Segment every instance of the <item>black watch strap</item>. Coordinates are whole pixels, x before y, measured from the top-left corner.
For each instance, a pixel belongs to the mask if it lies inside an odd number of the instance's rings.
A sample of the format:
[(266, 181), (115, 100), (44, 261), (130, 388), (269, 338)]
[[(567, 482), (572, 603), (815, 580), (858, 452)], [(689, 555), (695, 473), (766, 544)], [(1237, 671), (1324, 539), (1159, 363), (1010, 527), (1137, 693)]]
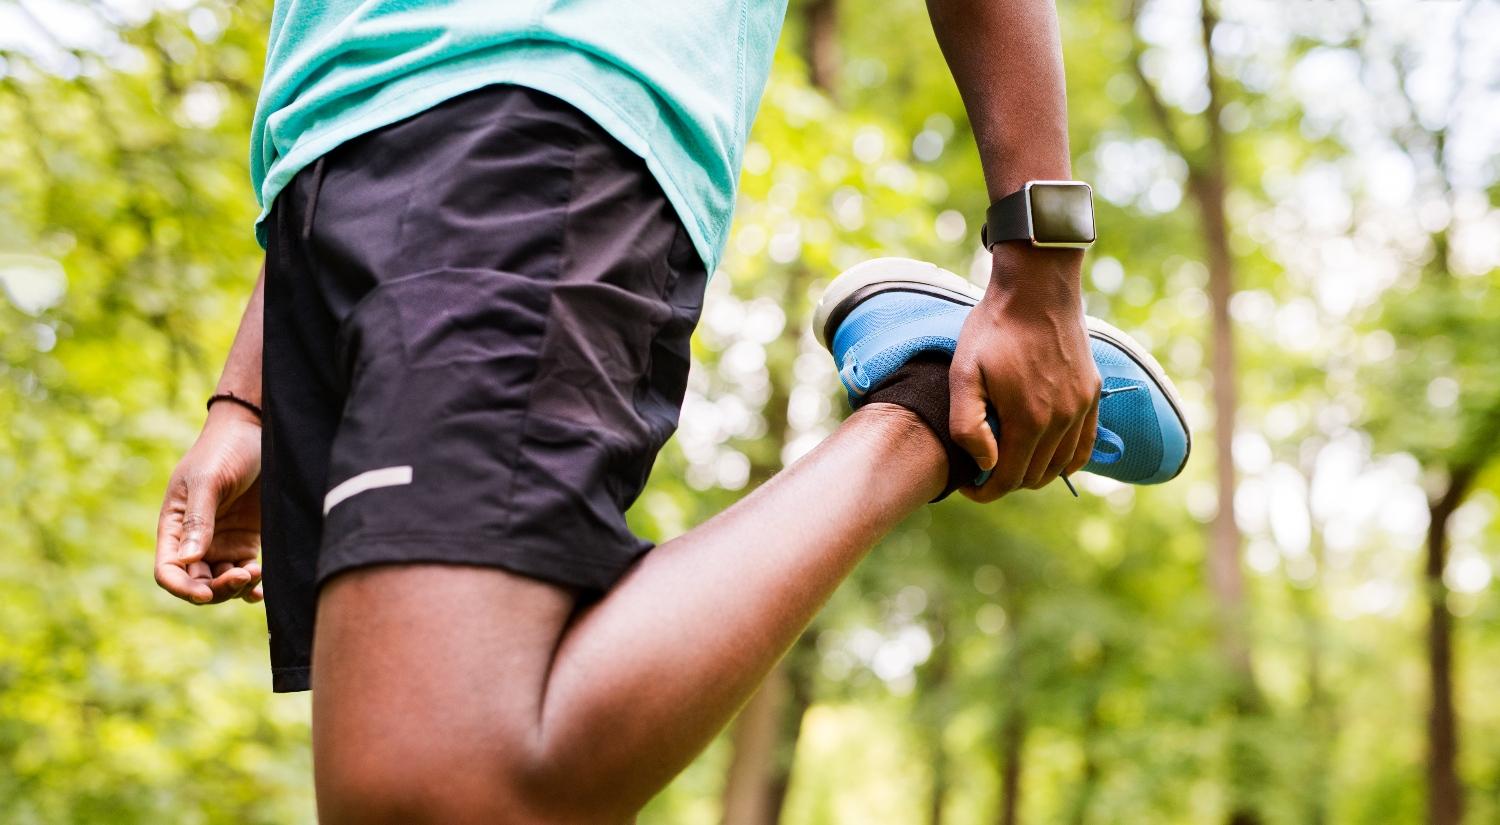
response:
[(1024, 187), (991, 204), (986, 213), (986, 221), (981, 230), (981, 240), (984, 247), (989, 250), (997, 243), (1016, 240), (1031, 240), (1031, 230), (1027, 206), (1028, 191)]

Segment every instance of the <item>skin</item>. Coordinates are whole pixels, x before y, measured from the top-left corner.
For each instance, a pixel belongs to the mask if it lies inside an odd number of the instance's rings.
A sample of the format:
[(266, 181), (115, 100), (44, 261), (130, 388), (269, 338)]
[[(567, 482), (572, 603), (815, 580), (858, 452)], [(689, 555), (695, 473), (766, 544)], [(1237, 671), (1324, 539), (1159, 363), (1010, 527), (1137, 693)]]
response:
[[(1092, 360), (1083, 319), (1081, 281), (1082, 250), (1034, 248), (1024, 241), (995, 244), (991, 279), (985, 295), (965, 322), (951, 369), (950, 430), (956, 441), (993, 474), (983, 487), (962, 491), (975, 501), (990, 502), (1021, 487), (1037, 489), (1085, 465), (1093, 448), (1100, 380)], [(1001, 2), (980, 0), (928, 0), (929, 15), (972, 122), (990, 198), (995, 201), (1021, 188), (1028, 180), (1071, 180), (1063, 67), (1056, 11), (1048, 0)], [(986, 404), (994, 407), (1002, 424), (998, 446), (986, 421)]]
[[(682, 537), (657, 547), (601, 601), (575, 614), (570, 593), (497, 570), (435, 566), (370, 568), (333, 579), (320, 596), (314, 659), (314, 747), (320, 815), (324, 822), (625, 822), (708, 744), (878, 538), (943, 488), (947, 463), (937, 438), (906, 409), (872, 404), (851, 416), (831, 439), (740, 502)], [(819, 517), (809, 517), (806, 501), (818, 500)]]
[[(251, 411), (236, 404), (221, 402), (211, 405), (203, 431), (171, 475), (158, 522), (155, 567), (155, 580), (164, 590), (195, 604), (214, 604), (241, 597), (252, 603), (263, 600), (260, 562), (260, 421)], [(229, 393), (260, 406), (264, 291), (264, 271), (262, 267), (214, 394)]]
[[(884, 533), (940, 491), (948, 471), (938, 438), (906, 409), (874, 403), (855, 413), (824, 443), (731, 508), (651, 552), (605, 597), (585, 607), (568, 590), (496, 569), (451, 565), (392, 565), (350, 571), (329, 581), (320, 593), (314, 652), (314, 756), (320, 820), (326, 823), (624, 823), (694, 757), (731, 718), (838, 585)], [(969, 497), (988, 502), (1020, 487), (1039, 487), (1084, 465), (1092, 447), (1099, 383), (1084, 332), (1079, 283), (1081, 252), (997, 245), (991, 285), (965, 326), (952, 367), (952, 433), (995, 477)], [(1029, 180), (1069, 178), (1063, 79), (1055, 10), (1044, 1), (930, 0), (933, 24), (972, 118), (991, 197), (1004, 196)], [(259, 599), (259, 421), (244, 407), (215, 403), (202, 433), (171, 477), (159, 522), (155, 578), (165, 590), (195, 604)], [(260, 404), (263, 271), (231, 351), (218, 389)], [(996, 408), (1005, 425), (998, 445), (984, 423), (986, 402)]]

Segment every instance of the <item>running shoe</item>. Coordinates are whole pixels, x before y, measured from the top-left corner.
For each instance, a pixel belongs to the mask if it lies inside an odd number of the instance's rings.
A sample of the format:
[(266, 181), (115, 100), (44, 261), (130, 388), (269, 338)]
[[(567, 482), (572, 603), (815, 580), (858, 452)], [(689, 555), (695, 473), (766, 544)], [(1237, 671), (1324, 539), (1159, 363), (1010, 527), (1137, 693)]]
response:
[[(859, 264), (838, 276), (825, 291), (814, 314), (815, 335), (832, 354), (852, 406), (918, 353), (940, 353), (952, 358), (964, 320), (983, 294), (978, 286), (931, 263), (901, 258), (879, 258)], [(1092, 354), (1102, 380), (1095, 447), (1084, 471), (1133, 484), (1158, 484), (1176, 477), (1185, 465), (1192, 443), (1179, 394), (1158, 362), (1126, 333), (1092, 316), (1085, 316)], [(998, 439), (999, 424), (992, 412), (990, 421)], [(986, 471), (974, 483), (981, 484), (989, 477)]]

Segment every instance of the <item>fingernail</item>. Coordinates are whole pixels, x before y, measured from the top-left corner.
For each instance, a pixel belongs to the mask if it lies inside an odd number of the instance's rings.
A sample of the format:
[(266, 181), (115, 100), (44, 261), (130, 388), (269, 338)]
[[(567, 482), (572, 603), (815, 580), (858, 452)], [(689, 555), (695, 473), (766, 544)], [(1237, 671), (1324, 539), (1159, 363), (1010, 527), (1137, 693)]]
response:
[(191, 539), (182, 543), (179, 548), (179, 558), (189, 558), (196, 555), (198, 547), (198, 541), (195, 539)]

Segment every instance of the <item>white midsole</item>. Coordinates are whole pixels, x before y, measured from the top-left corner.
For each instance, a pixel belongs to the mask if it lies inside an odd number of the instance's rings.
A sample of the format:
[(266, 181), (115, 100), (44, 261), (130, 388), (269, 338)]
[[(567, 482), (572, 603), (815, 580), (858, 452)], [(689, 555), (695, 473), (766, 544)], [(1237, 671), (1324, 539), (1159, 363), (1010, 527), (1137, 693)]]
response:
[(814, 333), (825, 348), (831, 348), (831, 342), (826, 339), (826, 327), (829, 316), (846, 298), (867, 287), (884, 283), (894, 286), (904, 283), (937, 288), (976, 304), (983, 294), (980, 288), (963, 278), (932, 263), (907, 258), (885, 257), (863, 262), (843, 272), (828, 285), (819, 301), (814, 314)]
[(1162, 389), (1172, 407), (1184, 424), (1184, 428), (1188, 432), (1189, 446), (1191, 439), (1191, 429), (1186, 426), (1186, 419), (1183, 402), (1175, 386), (1154, 356), (1124, 331), (1094, 316), (1085, 316), (1087, 329), (1091, 335), (1101, 338), (1114, 344), (1123, 350), (1139, 363)]

